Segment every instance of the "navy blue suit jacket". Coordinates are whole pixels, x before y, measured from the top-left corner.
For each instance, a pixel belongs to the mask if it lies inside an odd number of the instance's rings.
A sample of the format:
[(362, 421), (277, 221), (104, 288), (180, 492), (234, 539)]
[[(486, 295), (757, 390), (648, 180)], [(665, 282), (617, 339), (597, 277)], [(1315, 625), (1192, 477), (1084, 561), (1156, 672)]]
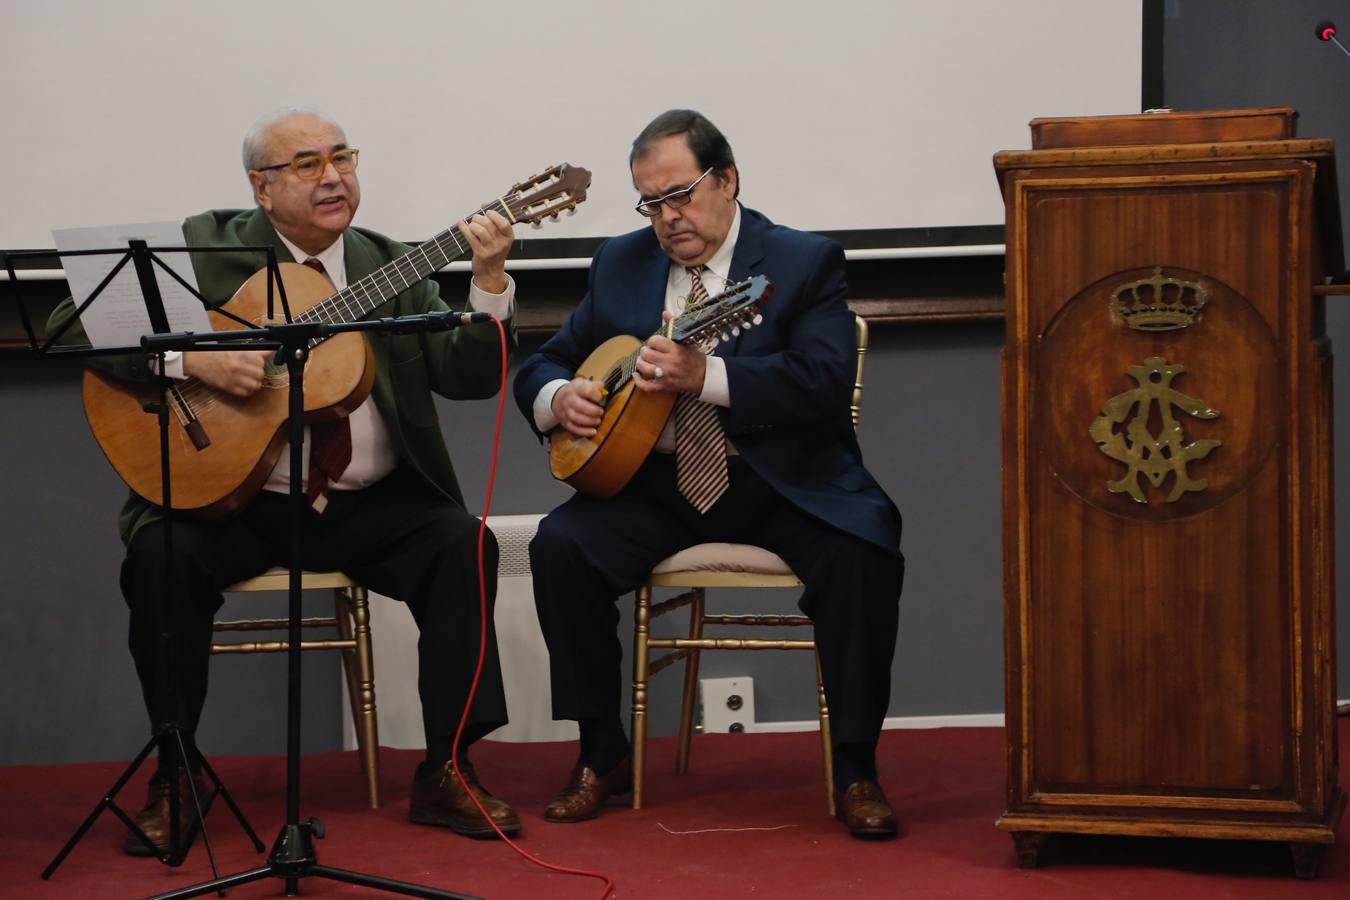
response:
[[(740, 231), (729, 272), (733, 282), (762, 273), (775, 285), (761, 324), (718, 346), (715, 353), (726, 361), (731, 407), (718, 409), (725, 429), (744, 461), (794, 505), (835, 526), (886, 549), (898, 550), (902, 520), (893, 503), (864, 467), (849, 412), (856, 362), (854, 319), (846, 304), (845, 256), (837, 242), (775, 224), (758, 212), (742, 207)], [(646, 337), (660, 328), (670, 264), (650, 226), (606, 241), (597, 251), (590, 266), (588, 292), (560, 330), (523, 364), (513, 384), (517, 403), (533, 428), (533, 401), (551, 379), (569, 379), (594, 348), (615, 335)]]

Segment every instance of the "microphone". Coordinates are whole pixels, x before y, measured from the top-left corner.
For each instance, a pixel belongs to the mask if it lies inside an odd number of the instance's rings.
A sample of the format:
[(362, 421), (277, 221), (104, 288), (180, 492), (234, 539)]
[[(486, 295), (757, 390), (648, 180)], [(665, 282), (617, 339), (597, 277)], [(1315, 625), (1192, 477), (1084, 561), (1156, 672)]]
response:
[(494, 318), (491, 314), (484, 312), (469, 312), (459, 313), (447, 312), (439, 314), (429, 314), (432, 315), (438, 315), (448, 320), (452, 320), (453, 324), (446, 326), (450, 328), (490, 322)]
[(445, 328), (458, 328), (462, 325), (480, 325), (484, 322), (489, 322), (494, 319), (492, 313), (448, 313), (427, 313), (427, 318), (440, 318), (445, 321)]
[(462, 312), (446, 311), (442, 312), (404, 316), (379, 320), (382, 324), (387, 326), (396, 334), (424, 331), (443, 331), (465, 326), (493, 321), (492, 315), (485, 312)]
[(1350, 58), (1350, 50), (1337, 38), (1337, 29), (1335, 23), (1329, 20), (1324, 20), (1316, 24), (1316, 35), (1320, 41), (1333, 43), (1338, 47)]

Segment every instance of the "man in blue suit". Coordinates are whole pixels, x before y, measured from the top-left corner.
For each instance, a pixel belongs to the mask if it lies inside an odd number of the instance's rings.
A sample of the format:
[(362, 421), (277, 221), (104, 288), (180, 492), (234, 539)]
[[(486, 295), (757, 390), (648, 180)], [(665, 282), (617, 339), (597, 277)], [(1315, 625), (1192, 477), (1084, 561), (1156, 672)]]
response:
[(848, 410), (856, 362), (853, 317), (846, 305), (845, 261), (838, 243), (778, 225), (738, 203), (739, 175), (728, 141), (712, 123), (694, 110), (672, 110), (654, 119), (634, 141), (629, 168), (651, 226), (608, 240), (593, 256), (587, 294), (557, 334), (523, 365), (514, 383), (518, 405), (541, 435), (558, 426), (578, 436), (595, 435), (603, 411), (599, 385), (572, 375), (595, 348), (614, 335), (651, 335), (666, 318), (748, 276), (765, 274), (775, 286), (761, 325), (710, 351), (655, 336), (642, 348), (633, 378), (636, 391), (675, 393), (675, 408), (660, 442), (627, 486), (609, 500), (578, 494), (545, 518), (531, 547), (535, 599), (550, 654), (554, 717), (580, 722), (581, 755), (564, 790), (544, 812), (550, 822), (576, 822), (596, 816), (608, 798), (631, 789), (629, 745), (621, 722), (622, 648), (617, 636), (617, 597), (641, 584), (658, 561), (690, 545), (718, 541), (758, 544), (780, 555), (806, 585), (800, 606), (813, 620), (831, 718), (837, 813), (853, 835), (893, 836), (897, 822), (877, 780), (875, 749), (887, 707), (904, 565), (899, 549), (901, 519), (894, 505), (863, 466)]

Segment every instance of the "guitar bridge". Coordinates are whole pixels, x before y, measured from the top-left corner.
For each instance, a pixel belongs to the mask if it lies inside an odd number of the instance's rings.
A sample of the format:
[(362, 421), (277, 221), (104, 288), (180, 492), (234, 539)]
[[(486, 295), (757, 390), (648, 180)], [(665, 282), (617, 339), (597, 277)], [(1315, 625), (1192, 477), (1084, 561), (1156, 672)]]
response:
[(205, 430), (199, 421), (195, 419), (187, 423), (185, 430), (196, 449), (200, 451), (210, 446), (211, 441)]
[(185, 430), (195, 449), (202, 451), (211, 445), (211, 440), (205, 429), (190, 407), (176, 386), (170, 390), (175, 408)]

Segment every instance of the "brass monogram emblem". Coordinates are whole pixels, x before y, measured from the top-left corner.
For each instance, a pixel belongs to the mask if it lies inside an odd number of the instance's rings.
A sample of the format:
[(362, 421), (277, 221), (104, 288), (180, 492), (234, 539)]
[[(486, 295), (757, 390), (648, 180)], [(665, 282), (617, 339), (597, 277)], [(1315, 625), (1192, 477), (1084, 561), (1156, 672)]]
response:
[(1154, 266), (1151, 278), (1125, 283), (1114, 289), (1109, 303), (1112, 310), (1121, 316), (1131, 329), (1150, 332), (1182, 329), (1188, 327), (1196, 318), (1209, 299), (1209, 291), (1201, 284), (1163, 275), (1160, 266)]
[[(1104, 454), (1127, 465), (1129, 469), (1120, 480), (1106, 482), (1111, 493), (1127, 493), (1135, 502), (1148, 503), (1138, 478), (1142, 474), (1154, 488), (1160, 487), (1170, 472), (1176, 477), (1166, 502), (1173, 503), (1187, 492), (1205, 490), (1209, 485), (1207, 479), (1192, 479), (1187, 470), (1189, 462), (1205, 458), (1221, 441), (1207, 439), (1186, 443), (1183, 430), (1173, 413), (1174, 407), (1198, 419), (1214, 419), (1220, 414), (1200, 400), (1188, 396), (1170, 387), (1173, 379), (1186, 370), (1181, 364), (1168, 364), (1162, 357), (1150, 357), (1141, 364), (1128, 367), (1126, 372), (1138, 382), (1138, 388), (1116, 395), (1105, 402), (1100, 416), (1092, 422), (1089, 433)], [(1161, 428), (1157, 435), (1148, 430), (1155, 402), (1157, 406)], [(1123, 432), (1114, 430), (1120, 424), (1126, 424)]]

